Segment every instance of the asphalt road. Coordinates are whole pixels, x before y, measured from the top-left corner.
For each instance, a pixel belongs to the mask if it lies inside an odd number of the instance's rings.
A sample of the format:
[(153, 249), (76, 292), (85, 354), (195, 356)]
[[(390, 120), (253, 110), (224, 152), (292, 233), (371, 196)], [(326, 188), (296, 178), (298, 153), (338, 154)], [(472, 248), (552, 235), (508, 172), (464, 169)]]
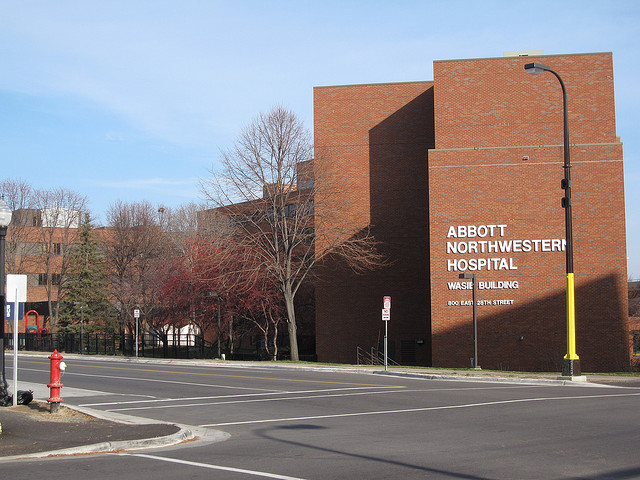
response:
[[(240, 368), (230, 365), (171, 363), (167, 364), (82, 358), (66, 358), (67, 370), (62, 379), (64, 403), (121, 415), (131, 415), (228, 432), (228, 440), (216, 443), (195, 443), (161, 450), (7, 463), (0, 465), (3, 478), (44, 478), (159, 479), (192, 478), (227, 479), (280, 478), (303, 479), (414, 479), (623, 479), (640, 478), (640, 389), (586, 385), (564, 386), (429, 380), (334, 371), (311, 371), (275, 368)], [(27, 357), (19, 359), (19, 382), (46, 387), (49, 379), (47, 358)]]

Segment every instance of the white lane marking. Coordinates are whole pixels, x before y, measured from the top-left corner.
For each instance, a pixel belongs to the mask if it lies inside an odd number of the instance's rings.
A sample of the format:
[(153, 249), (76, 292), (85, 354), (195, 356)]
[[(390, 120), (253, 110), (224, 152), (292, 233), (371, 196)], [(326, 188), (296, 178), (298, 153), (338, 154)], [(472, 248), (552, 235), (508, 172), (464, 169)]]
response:
[[(139, 410), (145, 410), (161, 408), (177, 408), (235, 404), (263, 402), (268, 402), (328, 398), (396, 393), (415, 392), (423, 392), (430, 393), (434, 391), (486, 390), (528, 388), (533, 388), (530, 386), (516, 386), (512, 387), (492, 387), (470, 388), (446, 389), (423, 390), (421, 389), (413, 390), (402, 387), (376, 387), (383, 390), (337, 394), (314, 395), (259, 399), (190, 403), (181, 403), (173, 405), (149, 406), (131, 407), (108, 409), (108, 412)], [(289, 394), (296, 395), (304, 393), (329, 392), (334, 391), (333, 389), (321, 390), (281, 392), (281, 394)], [(154, 401), (134, 401), (130, 402), (113, 402), (112, 405), (121, 405), (127, 403), (139, 404), (152, 402)], [(222, 396), (218, 398), (234, 398), (242, 395), (233, 395), (231, 396)], [(374, 387), (354, 387), (353, 390), (361, 389), (370, 389)], [(252, 397), (264, 394), (258, 394), (252, 395), (250, 394), (246, 396)], [(352, 390), (353, 389), (334, 389), (340, 391)], [(189, 398), (182, 398), (183, 401), (192, 400)], [(544, 386), (537, 386), (534, 388), (547, 388)], [(88, 404), (84, 404), (80, 406), (91, 406)]]
[(154, 406), (130, 407), (110, 409), (105, 410), (109, 412), (153, 409), (164, 408), (179, 408), (205, 406), (216, 405), (237, 404), (248, 403), (267, 402), (311, 399), (324, 398), (333, 398), (350, 396), (369, 395), (393, 393), (403, 392), (407, 390), (399, 390), (387, 391), (361, 392), (357, 392), (338, 394), (330, 394), (316, 395), (298, 396), (278, 398), (266, 398), (246, 400), (238, 400), (214, 402), (209, 402), (185, 404)]
[(79, 405), (82, 406), (100, 406), (154, 403), (168, 402), (189, 401), (202, 400), (221, 399), (247, 397), (270, 396), (276, 395), (301, 394), (325, 392), (370, 389), (374, 388), (387, 389), (402, 389), (402, 387), (387, 386), (389, 387), (359, 387), (347, 388), (325, 389), (298, 391), (290, 391), (240, 394), (230, 395), (203, 396), (193, 397), (181, 397), (160, 399), (144, 400), (136, 400), (117, 402), (112, 402), (90, 403)]
[[(294, 391), (296, 390), (248, 394), (221, 395), (211, 396), (183, 397), (179, 397), (159, 399), (155, 397), (148, 396), (151, 400), (134, 400), (118, 402), (103, 402), (89, 403), (78, 405), (83, 407), (102, 406), (115, 406), (133, 404), (172, 402), (217, 399), (238, 398), (293, 394), (291, 395), (325, 392), (340, 391), (381, 389), (408, 392), (427, 392), (458, 391), (495, 390), (533, 388), (551, 388), (550, 386), (544, 385), (520, 385), (516, 386), (478, 387), (431, 389), (426, 390), (422, 389), (407, 389), (403, 386), (356, 387), (348, 388), (324, 389)], [(209, 405), (206, 403), (202, 403), (194, 405)], [(117, 394), (120, 395), (128, 395), (126, 394)]]
[(135, 454), (123, 453), (122, 456), (131, 456), (166, 462), (179, 464), (215, 470), (219, 470), (250, 475), (260, 477), (282, 480), (305, 480), (301, 478), (263, 472), (231, 467), (222, 466), (176, 459), (144, 454)]
[[(152, 399), (157, 398), (149, 395), (122, 393), (117, 393), (94, 390), (88, 390), (71, 387), (67, 384), (63, 386), (62, 394), (64, 399), (68, 399), (78, 397), (105, 396), (115, 396), (138, 397), (146, 399)], [(34, 398), (41, 399), (47, 399), (50, 395), (50, 391), (46, 384), (21, 381), (18, 386), (24, 390), (30, 390), (34, 393)]]
[(423, 412), (441, 410), (458, 409), (509, 404), (532, 402), (589, 399), (616, 397), (623, 397), (640, 396), (640, 393), (628, 393), (630, 394), (591, 395), (560, 397), (546, 397), (519, 399), (456, 405), (448, 405), (444, 406), (378, 411), (323, 415), (316, 416), (294, 417), (256, 420), (197, 425), (200, 427), (217, 427), (252, 424), (314, 420), (363, 416)]
[[(134, 377), (116, 376), (80, 373), (75, 372), (71, 373), (67, 372), (66, 375), (84, 376), (89, 377), (108, 378), (120, 380), (142, 381), (158, 383), (167, 383), (175, 385), (182, 385), (195, 386), (210, 387), (243, 390), (274, 392), (278, 393), (283, 391), (281, 390), (245, 387), (239, 387), (224, 385), (195, 383), (189, 382), (182, 382), (167, 380), (151, 379), (139, 377)], [(41, 372), (43, 370), (29, 369), (23, 369), (26, 370)]]

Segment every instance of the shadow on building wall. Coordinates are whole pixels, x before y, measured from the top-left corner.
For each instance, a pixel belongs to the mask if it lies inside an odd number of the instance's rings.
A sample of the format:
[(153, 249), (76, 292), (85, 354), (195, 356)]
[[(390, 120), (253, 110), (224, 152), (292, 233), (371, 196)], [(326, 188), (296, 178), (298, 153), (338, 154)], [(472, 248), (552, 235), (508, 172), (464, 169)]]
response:
[[(373, 235), (380, 243), (382, 252), (389, 260), (389, 265), (376, 273), (382, 282), (383, 294), (392, 297), (392, 319), (389, 325), (389, 336), (394, 353), (394, 360), (402, 364), (428, 365), (431, 361), (429, 271), (429, 215), (428, 192), (428, 150), (435, 147), (433, 87), (423, 93), (371, 129), (369, 133), (370, 188), (371, 227)], [(380, 309), (382, 300), (378, 291), (377, 305)]]
[[(515, 308), (504, 307), (503, 313), (483, 314), (483, 308), (491, 308), (494, 313), (496, 307), (477, 306), (478, 326), (478, 364), (485, 369), (521, 371), (542, 371), (561, 372), (563, 356), (566, 352), (566, 334), (565, 291), (555, 295), (533, 300)], [(583, 372), (629, 371), (630, 365), (630, 341), (628, 318), (623, 306), (618, 300), (624, 292), (619, 291), (617, 278), (612, 274), (576, 287), (576, 345)], [(469, 325), (433, 333), (434, 353), (434, 366), (446, 366), (469, 367), (473, 352), (472, 308), (468, 307)], [(602, 298), (608, 298), (609, 306), (605, 309), (600, 303)], [(482, 300), (482, 293), (478, 291), (478, 300)]]
[(317, 340), (319, 359), (350, 363), (355, 362), (357, 346), (366, 349), (380, 345), (384, 334), (384, 324), (381, 319), (382, 299), (387, 295), (392, 297), (392, 318), (388, 325), (390, 349), (394, 360), (402, 364), (430, 365), (431, 359), (429, 283), (429, 250), (427, 161), (428, 149), (434, 146), (433, 88), (430, 88), (369, 130), (370, 231), (379, 243), (379, 250), (387, 259), (386, 266), (361, 274), (352, 273), (341, 259), (334, 258), (326, 259), (320, 266), (320, 276), (317, 293), (318, 310), (322, 312), (318, 317)]

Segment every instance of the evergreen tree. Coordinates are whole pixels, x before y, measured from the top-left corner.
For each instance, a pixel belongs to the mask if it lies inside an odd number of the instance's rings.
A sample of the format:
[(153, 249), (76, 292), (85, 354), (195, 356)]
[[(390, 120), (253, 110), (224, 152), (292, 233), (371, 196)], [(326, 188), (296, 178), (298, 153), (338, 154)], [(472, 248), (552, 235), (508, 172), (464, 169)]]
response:
[(61, 303), (58, 327), (59, 333), (81, 333), (81, 319), (83, 319), (83, 329), (85, 334), (94, 331), (111, 331), (107, 317), (108, 311), (106, 272), (103, 258), (100, 253), (89, 214), (85, 214), (71, 258), (71, 263), (66, 284), (67, 288), (67, 293)]

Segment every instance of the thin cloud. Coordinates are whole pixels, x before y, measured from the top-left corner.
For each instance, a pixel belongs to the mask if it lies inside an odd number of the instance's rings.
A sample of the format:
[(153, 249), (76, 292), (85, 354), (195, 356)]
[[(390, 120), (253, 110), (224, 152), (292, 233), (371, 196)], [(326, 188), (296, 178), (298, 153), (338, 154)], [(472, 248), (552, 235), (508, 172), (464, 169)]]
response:
[(104, 181), (94, 182), (95, 186), (100, 186), (108, 188), (135, 189), (174, 187), (195, 186), (199, 183), (197, 178), (182, 179), (180, 180), (160, 178), (149, 178), (145, 179), (133, 179), (113, 181)]

